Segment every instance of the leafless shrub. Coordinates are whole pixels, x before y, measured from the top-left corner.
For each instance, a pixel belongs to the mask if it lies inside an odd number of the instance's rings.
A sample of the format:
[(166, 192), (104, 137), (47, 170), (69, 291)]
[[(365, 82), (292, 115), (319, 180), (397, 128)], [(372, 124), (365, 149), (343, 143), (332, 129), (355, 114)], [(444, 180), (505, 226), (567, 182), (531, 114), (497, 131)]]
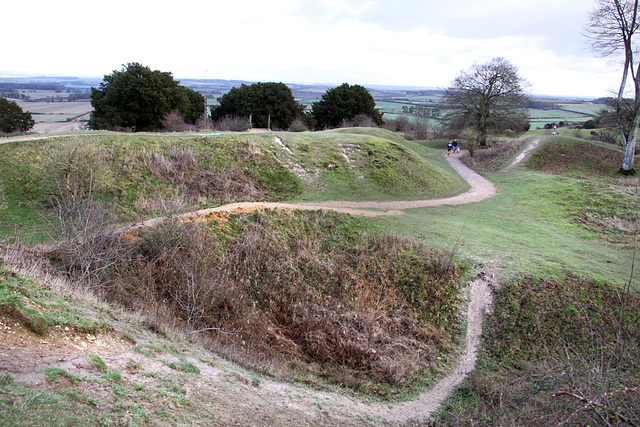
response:
[(158, 193), (148, 196), (144, 196), (135, 201), (134, 207), (143, 214), (153, 214), (168, 215), (183, 212), (189, 207), (189, 202), (181, 189), (176, 189), (171, 193), (166, 195), (162, 195)]
[[(159, 178), (180, 186), (182, 192), (187, 196), (193, 199), (198, 199), (202, 197), (210, 197), (225, 201), (231, 200), (241, 197), (245, 199), (257, 198), (264, 195), (264, 191), (259, 189), (250, 177), (244, 172), (236, 168), (231, 167), (221, 170), (212, 171), (201, 168), (197, 165), (196, 158), (192, 151), (174, 147), (168, 154), (155, 153), (147, 160), (147, 165)], [(238, 156), (249, 160), (263, 155), (259, 148), (246, 142), (239, 150)]]
[(215, 123), (215, 128), (218, 130), (223, 131), (244, 132), (250, 129), (251, 124), (248, 118), (244, 118), (236, 116), (226, 116)]
[(429, 135), (430, 128), (429, 123), (429, 118), (426, 116), (416, 116), (412, 123), (414, 138), (417, 140), (427, 140)]
[(143, 235), (141, 245), (149, 262), (145, 268), (147, 284), (154, 292), (154, 301), (167, 301), (187, 323), (187, 327), (199, 326), (213, 328), (219, 326), (219, 318), (243, 318), (246, 305), (242, 303), (245, 292), (240, 292), (229, 279), (228, 259), (220, 253), (219, 243), (209, 237), (207, 228), (191, 223), (181, 223), (175, 220), (163, 223), (157, 229)]
[(200, 117), (196, 122), (196, 129), (201, 130), (212, 130), (214, 129), (213, 122), (209, 119), (204, 117)]
[(195, 130), (194, 126), (187, 124), (181, 114), (177, 110), (173, 110), (165, 114), (165, 115), (161, 122), (162, 129), (167, 132), (183, 132)]
[(116, 262), (123, 249), (113, 234), (114, 215), (101, 203), (98, 196), (109, 192), (112, 184), (112, 177), (105, 160), (107, 154), (99, 147), (88, 142), (76, 139), (70, 142), (58, 143), (45, 148), (45, 161), (42, 173), (42, 181), (49, 193), (48, 205), (49, 213), (43, 215), (49, 225), (45, 231), (51, 240), (56, 242), (51, 254), (57, 265), (62, 267), (76, 279), (91, 286), (100, 282), (103, 272)]
[(377, 127), (377, 125), (373, 119), (369, 116), (365, 114), (358, 114), (351, 120), (347, 119), (343, 119), (339, 127), (343, 128), (352, 127)]
[(74, 138), (75, 139), (49, 144), (44, 148), (43, 165), (39, 173), (40, 179), (48, 193), (55, 197), (74, 197), (85, 196), (89, 194), (103, 194), (109, 192), (113, 184), (113, 175), (108, 165), (109, 154), (106, 150), (91, 141), (86, 139)]
[(297, 118), (293, 120), (289, 126), (289, 127), (288, 131), (293, 132), (303, 132), (308, 130), (307, 127), (302, 119), (298, 118)]
[(98, 201), (90, 194), (87, 196), (66, 194), (62, 196), (53, 197), (51, 202), (55, 220), (50, 222), (50, 233), (57, 243), (50, 254), (55, 264), (64, 268), (69, 275), (79, 282), (92, 286), (104, 286), (108, 283), (103, 280), (103, 272), (116, 264), (127, 250), (117, 237), (114, 230), (114, 216)]
[(352, 121), (354, 126), (359, 127), (377, 127), (377, 126), (374, 120), (369, 116), (365, 114), (359, 114), (354, 117), (353, 121)]
[(196, 165), (196, 160), (193, 151), (175, 147), (166, 155), (158, 153), (153, 153), (147, 163), (148, 168), (159, 176), (166, 178), (178, 174), (182, 174), (194, 169)]

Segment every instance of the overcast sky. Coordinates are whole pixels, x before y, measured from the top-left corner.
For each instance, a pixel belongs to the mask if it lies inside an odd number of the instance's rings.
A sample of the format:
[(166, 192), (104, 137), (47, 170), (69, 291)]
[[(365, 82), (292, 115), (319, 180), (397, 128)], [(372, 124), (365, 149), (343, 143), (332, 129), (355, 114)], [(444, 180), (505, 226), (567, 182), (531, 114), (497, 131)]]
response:
[(28, 2), (4, 1), (0, 43), (0, 73), (8, 72), (102, 77), (130, 62), (139, 62), (155, 70), (168, 71), (178, 78), (238, 79), (263, 82), (398, 85), (446, 87), (460, 71), (501, 55), (519, 68), (521, 76), (530, 82), (532, 95), (608, 96), (620, 81), (619, 66), (598, 57), (589, 50), (582, 33), (588, 12), (593, 8), (594, 0), (385, 0), (197, 0), (167, 1), (113, 0), (104, 2), (72, 0), (68, 1), (34, 0)]

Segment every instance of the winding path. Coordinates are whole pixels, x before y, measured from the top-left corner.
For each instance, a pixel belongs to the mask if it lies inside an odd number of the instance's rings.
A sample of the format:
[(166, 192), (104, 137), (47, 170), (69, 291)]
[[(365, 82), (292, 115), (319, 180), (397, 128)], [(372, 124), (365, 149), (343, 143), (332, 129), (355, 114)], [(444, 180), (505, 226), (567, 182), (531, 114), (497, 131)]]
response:
[[(470, 285), (469, 302), (467, 309), (467, 334), (465, 344), (452, 371), (437, 384), (433, 389), (426, 391), (413, 400), (394, 404), (376, 403), (366, 403), (335, 393), (317, 393), (337, 403), (341, 407), (351, 408), (354, 412), (368, 415), (394, 424), (427, 420), (444, 400), (475, 366), (482, 328), (483, 317), (489, 308), (492, 298), (493, 275), (491, 271), (481, 271)], [(494, 196), (497, 191), (493, 184), (463, 164), (456, 154), (444, 157), (449, 163), (471, 186), (470, 190), (457, 196), (437, 199), (403, 201), (369, 202), (330, 201), (324, 202), (280, 203), (235, 203), (185, 214), (177, 217), (187, 220), (205, 216), (215, 212), (238, 212), (266, 208), (291, 209), (310, 209), (315, 210), (328, 209), (358, 215), (370, 216), (387, 215), (400, 215), (407, 209), (448, 205), (457, 205), (478, 202)], [(522, 155), (517, 158), (508, 168), (513, 167), (524, 159), (540, 143), (539, 139), (529, 144)], [(166, 219), (155, 218), (128, 227), (122, 231), (152, 226)], [(20, 140), (51, 138), (58, 136), (22, 138)], [(2, 140), (0, 143), (8, 142), (13, 140)], [(270, 387), (280, 387), (275, 384)]]
[[(478, 202), (494, 196), (497, 192), (495, 186), (489, 181), (462, 163), (458, 155), (445, 157), (454, 170), (466, 180), (471, 187), (467, 192), (447, 198), (403, 201), (379, 201), (361, 202), (339, 201), (285, 203), (273, 202), (239, 202), (178, 215), (179, 219), (191, 220), (198, 217), (202, 217), (215, 212), (238, 212), (259, 209), (295, 209), (318, 210), (327, 209), (350, 214), (366, 216), (395, 215), (401, 215), (405, 209), (440, 206), (445, 205), (457, 205)], [(165, 220), (167, 217), (158, 217), (128, 227), (129, 230), (139, 228), (153, 226)]]
[[(482, 271), (470, 285), (470, 299), (467, 310), (467, 333), (465, 345), (460, 354), (457, 363), (450, 373), (439, 382), (434, 388), (423, 393), (413, 400), (390, 405), (385, 403), (367, 404), (357, 401), (352, 401), (337, 394), (330, 396), (331, 400), (340, 401), (343, 405), (352, 407), (357, 411), (393, 423), (405, 423), (411, 421), (425, 421), (438, 408), (455, 387), (463, 381), (466, 375), (474, 369), (482, 328), (483, 317), (489, 308), (492, 298), (493, 275), (491, 271)], [(313, 210), (328, 209), (358, 215), (370, 216), (385, 215), (399, 215), (406, 209), (447, 205), (455, 205), (478, 202), (494, 196), (498, 192), (492, 183), (462, 163), (457, 155), (445, 157), (451, 166), (472, 186), (467, 192), (449, 198), (406, 201), (372, 202), (355, 202), (341, 201), (289, 203), (235, 203), (182, 215), (178, 217), (191, 220), (216, 212), (237, 212), (264, 208), (293, 209), (309, 209)], [(165, 218), (156, 218), (136, 225), (132, 228), (153, 226)]]

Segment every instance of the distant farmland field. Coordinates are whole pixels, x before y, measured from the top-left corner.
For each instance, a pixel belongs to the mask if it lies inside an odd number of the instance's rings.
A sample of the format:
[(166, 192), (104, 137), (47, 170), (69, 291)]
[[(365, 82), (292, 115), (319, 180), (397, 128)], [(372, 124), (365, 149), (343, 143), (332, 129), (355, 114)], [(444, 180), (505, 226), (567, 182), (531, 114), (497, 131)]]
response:
[(45, 123), (53, 123), (58, 122), (65, 123), (74, 120), (88, 120), (92, 107), (89, 100), (67, 101), (59, 101), (47, 102), (42, 100), (36, 101), (15, 100), (22, 109), (31, 113), (36, 124)]

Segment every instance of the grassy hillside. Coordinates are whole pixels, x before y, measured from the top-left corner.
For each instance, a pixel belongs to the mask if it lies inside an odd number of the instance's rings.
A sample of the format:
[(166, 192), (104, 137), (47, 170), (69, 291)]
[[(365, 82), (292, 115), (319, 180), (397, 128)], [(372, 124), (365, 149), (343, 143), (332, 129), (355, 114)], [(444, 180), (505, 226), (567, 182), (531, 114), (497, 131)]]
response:
[(323, 200), (333, 199), (380, 200), (426, 198), (463, 191), (464, 185), (439, 166), (427, 161), (402, 144), (403, 140), (389, 132), (356, 130), (352, 133), (341, 132), (223, 135), (194, 137), (164, 134), (152, 135), (80, 135), (52, 140), (7, 143), (0, 145), (0, 186), (3, 204), (0, 213), (0, 233), (6, 237), (17, 232), (36, 241), (52, 237), (42, 230), (55, 230), (65, 210), (73, 209), (68, 204), (81, 196), (105, 207), (120, 222), (138, 221), (155, 216), (188, 211), (239, 201)]
[(548, 138), (524, 165), (505, 173), (501, 171), (522, 148), (524, 141), (498, 144), (480, 153), (473, 163), (481, 162), (487, 176), (499, 187), (498, 196), (479, 205), (429, 210), (429, 222), (422, 221), (423, 211), (411, 216), (390, 219), (394, 228), (414, 235), (421, 234), (432, 246), (455, 248), (462, 259), (481, 260), (497, 268), (501, 281), (484, 334), (483, 350), (476, 370), (451, 397), (430, 425), (632, 425), (640, 420), (637, 403), (640, 384), (639, 320), (640, 316), (640, 280), (633, 274), (635, 240), (640, 202), (637, 178), (620, 177), (617, 173), (622, 157), (622, 149), (572, 138)]
[[(470, 162), (498, 187), (497, 196), (479, 203), (405, 210), (403, 215), (363, 219), (326, 212), (266, 212), (212, 215), (200, 223), (167, 222), (153, 229), (128, 234), (125, 240), (94, 232), (48, 247), (49, 271), (61, 272), (115, 304), (77, 303), (92, 321), (60, 320), (54, 312), (74, 313), (64, 305), (73, 295), (42, 293), (13, 269), (0, 271), (0, 315), (26, 330), (82, 329), (81, 323), (136, 340), (136, 356), (117, 363), (104, 353), (105, 371), (94, 356), (85, 366), (52, 363), (49, 371), (33, 374), (51, 390), (36, 397), (20, 375), (0, 375), (0, 408), (16, 421), (31, 411), (42, 419), (54, 419), (56, 411), (69, 423), (87, 421), (175, 424), (219, 420), (221, 425), (239, 419), (266, 425), (309, 422), (323, 425), (375, 423), (380, 420), (334, 418), (337, 402), (317, 404), (321, 418), (314, 418), (303, 410), (261, 407), (259, 415), (240, 406), (243, 399), (276, 399), (283, 388), (260, 389), (260, 383), (271, 377), (376, 399), (402, 399), (439, 379), (449, 368), (464, 328), (459, 319), (465, 273), (485, 266), (497, 276), (496, 300), (488, 317), (477, 369), (453, 395), (432, 425), (621, 424), (640, 423), (637, 402), (640, 385), (638, 331), (640, 281), (632, 272), (639, 201), (637, 179), (617, 176), (621, 150), (572, 138), (549, 138), (527, 162), (507, 171), (503, 170), (528, 141), (504, 141), (480, 152)], [(458, 193), (467, 188), (442, 159), (443, 142), (408, 142), (386, 131), (355, 128), (315, 133), (276, 133), (227, 136), (125, 135), (81, 137), (77, 140), (12, 144), (2, 148), (4, 237), (11, 235), (13, 221), (22, 225), (18, 232), (38, 234), (42, 225), (53, 226), (69, 206), (111, 225), (114, 219), (100, 206), (113, 206), (117, 220), (133, 220), (238, 200), (390, 200), (433, 197)], [(242, 364), (213, 379), (208, 369), (220, 362), (193, 342)], [(115, 307), (125, 307), (139, 317), (132, 321)], [(52, 342), (60, 343), (64, 336), (51, 333)], [(154, 401), (172, 402), (168, 409)]]
[[(536, 170), (524, 165), (504, 173), (500, 171), (518, 154), (518, 148), (494, 146), (477, 156), (483, 160), (484, 175), (498, 187), (498, 194), (489, 200), (476, 204), (407, 210), (405, 215), (377, 219), (385, 230), (425, 242), (431, 246), (457, 252), (460, 259), (474, 263), (490, 261), (502, 271), (503, 277), (514, 277), (520, 274), (543, 275), (562, 275), (567, 271), (615, 283), (628, 283), (633, 256), (632, 247), (638, 208), (637, 178), (622, 178), (617, 173), (618, 163), (622, 158), (622, 151), (613, 147), (594, 144), (571, 138), (554, 138), (547, 140), (564, 146), (574, 160), (568, 163), (567, 156), (554, 156), (545, 162), (544, 170)], [(601, 152), (592, 159), (605, 159), (612, 149), (614, 154), (609, 163), (602, 162), (598, 168), (609, 171), (607, 175), (585, 173), (585, 149), (573, 143), (588, 144)], [(549, 150), (556, 150), (553, 145), (545, 146), (529, 160), (531, 165), (538, 169), (538, 156)], [(640, 290), (640, 279), (634, 278), (633, 287)], [(522, 141), (509, 142), (504, 145), (522, 146)]]
[(439, 416), (430, 424), (439, 426), (484, 425), (637, 425), (640, 420), (638, 397), (640, 393), (640, 337), (638, 327), (640, 320), (640, 297), (636, 294), (627, 294), (604, 283), (569, 275), (556, 279), (524, 277), (504, 285), (498, 293), (494, 306), (494, 314), (489, 317), (484, 334), (484, 346), (476, 369), (441, 410)]

